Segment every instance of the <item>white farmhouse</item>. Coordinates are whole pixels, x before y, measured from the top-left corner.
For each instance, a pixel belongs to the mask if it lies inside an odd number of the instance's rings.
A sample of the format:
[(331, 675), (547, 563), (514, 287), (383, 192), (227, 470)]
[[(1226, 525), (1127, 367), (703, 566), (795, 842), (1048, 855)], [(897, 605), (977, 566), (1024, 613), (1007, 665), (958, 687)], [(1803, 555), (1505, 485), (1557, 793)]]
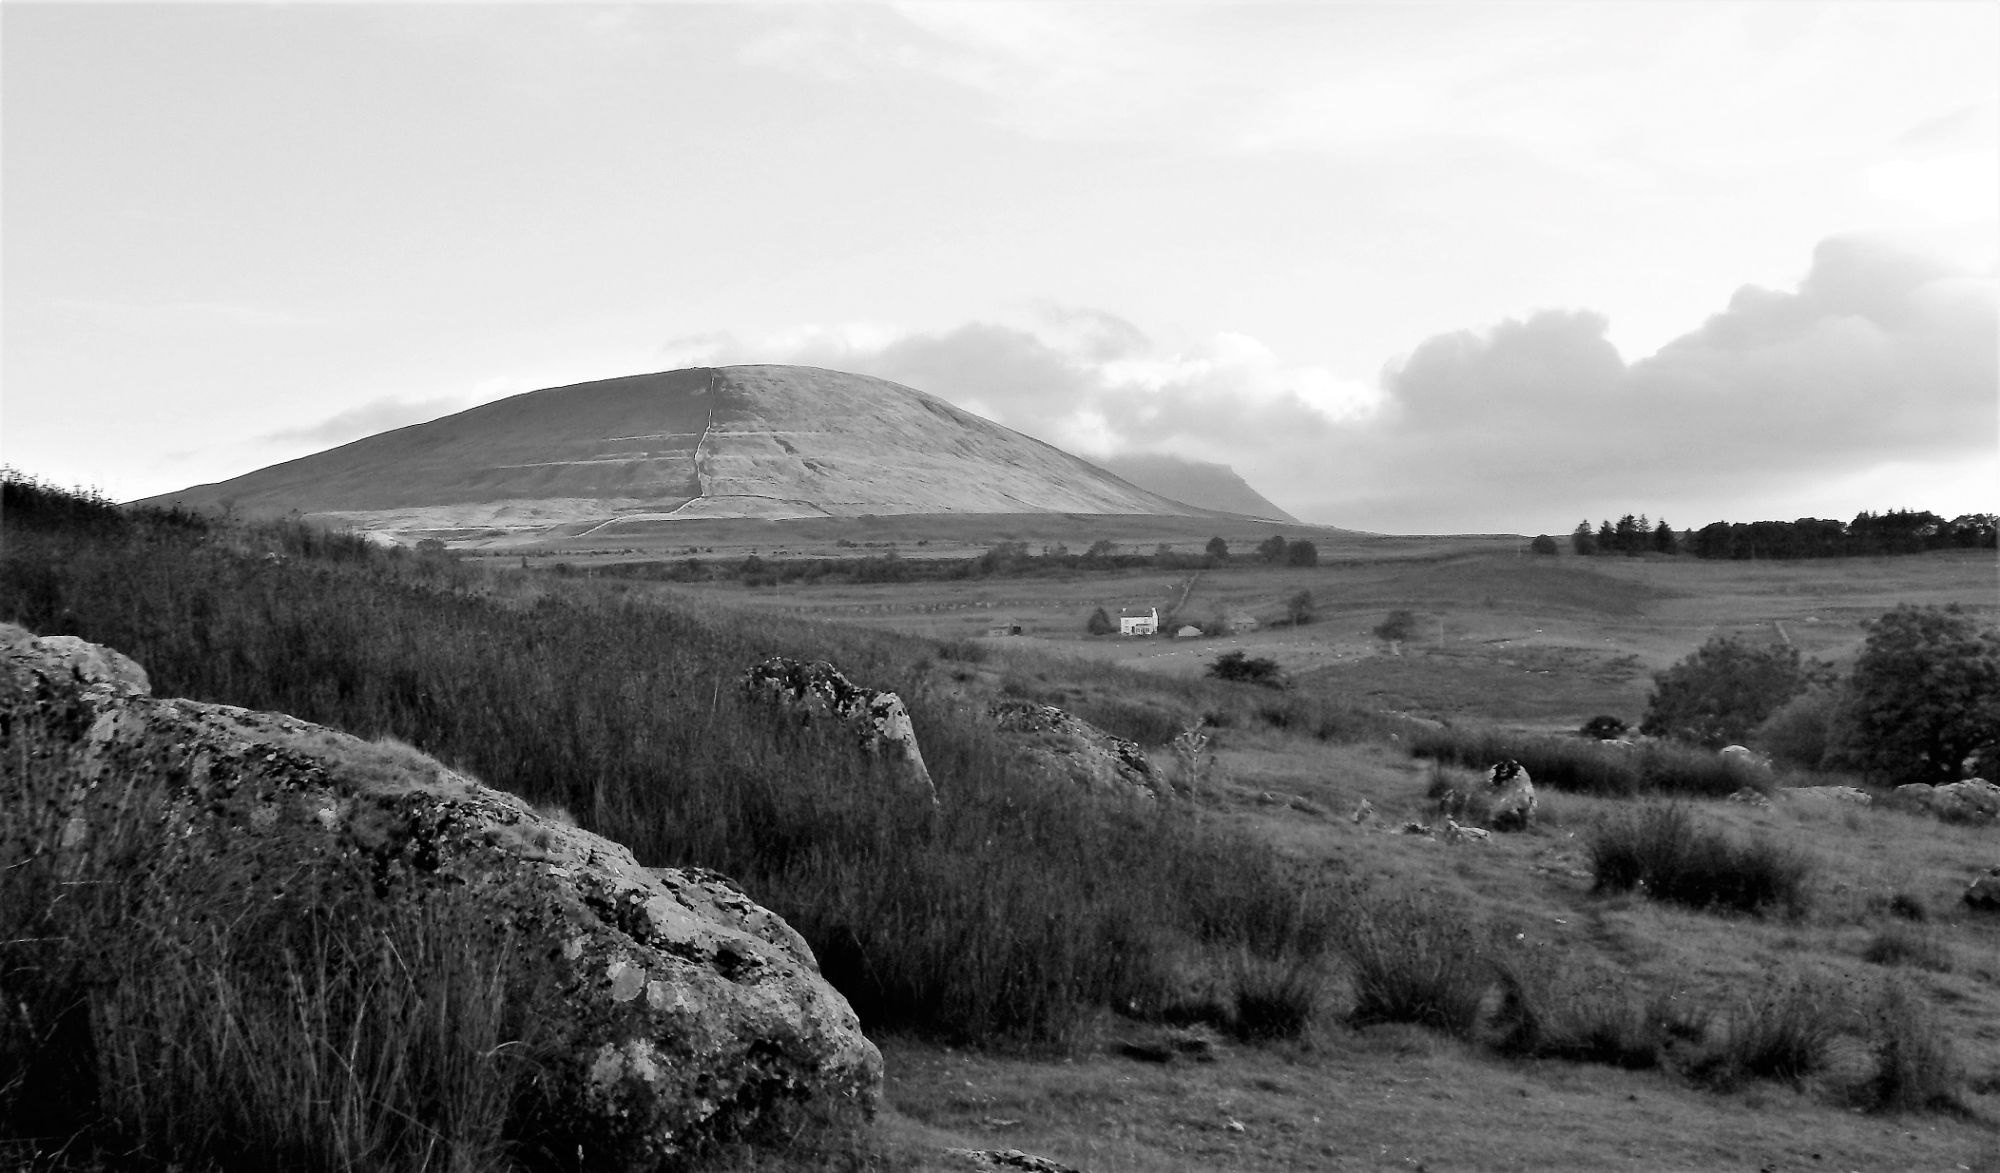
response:
[(1144, 616), (1120, 616), (1120, 636), (1149, 636), (1157, 634), (1158, 628), (1157, 608), (1153, 608)]

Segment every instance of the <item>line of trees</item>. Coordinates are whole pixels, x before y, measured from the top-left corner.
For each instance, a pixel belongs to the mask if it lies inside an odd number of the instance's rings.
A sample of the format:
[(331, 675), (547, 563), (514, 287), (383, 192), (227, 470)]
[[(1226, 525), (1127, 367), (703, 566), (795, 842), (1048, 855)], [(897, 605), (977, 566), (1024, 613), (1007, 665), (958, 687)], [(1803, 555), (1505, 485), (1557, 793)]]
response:
[[(1594, 529), (1586, 518), (1570, 535), (1571, 551), (1580, 555), (1660, 553), (1687, 553), (1699, 558), (1720, 559), (1853, 557), (1905, 554), (1946, 549), (1995, 549), (2000, 516), (1992, 513), (1964, 514), (1949, 520), (1929, 511), (1892, 510), (1885, 513), (1862, 511), (1849, 524), (1830, 519), (1802, 518), (1792, 521), (1714, 522), (1697, 530), (1676, 531), (1664, 518), (1654, 524), (1644, 515), (1625, 515), (1616, 522), (1601, 521)], [(1537, 538), (1537, 553), (1552, 553)]]

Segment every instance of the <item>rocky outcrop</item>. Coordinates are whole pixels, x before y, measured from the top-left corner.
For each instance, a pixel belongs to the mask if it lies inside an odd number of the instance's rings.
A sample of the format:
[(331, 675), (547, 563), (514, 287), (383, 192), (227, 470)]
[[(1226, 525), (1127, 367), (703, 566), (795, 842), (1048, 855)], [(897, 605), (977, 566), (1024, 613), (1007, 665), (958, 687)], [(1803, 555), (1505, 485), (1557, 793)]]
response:
[(1019, 754), (1033, 765), (1097, 792), (1152, 799), (1170, 796), (1172, 789), (1135, 743), (1109, 733), (1057, 707), (1027, 700), (1010, 698), (993, 702), (988, 711), (998, 729), (1011, 735)]
[(2000, 819), (2000, 786), (1984, 779), (1975, 778), (1959, 782), (1935, 785), (1916, 783), (1897, 787), (1892, 798), (1898, 806), (1930, 812), (1945, 821), (1975, 823), (1991, 822)]
[(1524, 831), (1532, 821), (1537, 802), (1529, 772), (1517, 761), (1506, 759), (1492, 766), (1487, 773), (1487, 787), (1490, 797), (1489, 824), (1495, 831)]
[(804, 662), (776, 655), (750, 668), (739, 683), (746, 696), (777, 704), (806, 722), (827, 717), (847, 724), (864, 753), (901, 764), (912, 787), (920, 789), (935, 806), (937, 800), (935, 788), (923, 759), (907, 708), (897, 693), (869, 689), (855, 684), (827, 661)]
[[(396, 743), (371, 743), (287, 716), (147, 695), (116, 656), (0, 626), (0, 741), (10, 756), (4, 830), (10, 854), (83, 853), (105, 836), (128, 835), (151, 887), (224, 923), (241, 908), (400, 918), (406, 910), (447, 908), (458, 923), (502, 939), (510, 994), (528, 1000), (540, 1100), (596, 1170), (654, 1169), (711, 1135), (737, 1128), (784, 1101), (871, 1109), (880, 1092), (881, 1060), (846, 1001), (821, 977), (811, 950), (789, 926), (715, 872), (645, 868), (620, 844), (558, 821)], [(112, 813), (136, 809), (147, 818), (116, 822)]]
[(76, 636), (51, 636), (40, 639), (40, 653), (72, 672), (80, 682), (108, 685), (121, 690), (147, 694), (151, 692), (150, 680), (142, 667), (125, 655), (115, 650), (90, 643)]

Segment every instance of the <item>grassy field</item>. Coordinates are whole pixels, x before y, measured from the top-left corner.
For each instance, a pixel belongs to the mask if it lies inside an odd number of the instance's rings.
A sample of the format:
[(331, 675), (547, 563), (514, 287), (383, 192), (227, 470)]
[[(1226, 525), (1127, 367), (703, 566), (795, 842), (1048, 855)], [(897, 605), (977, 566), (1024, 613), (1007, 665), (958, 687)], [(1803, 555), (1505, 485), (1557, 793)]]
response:
[[(1709, 799), (1720, 764), (1692, 752), (1641, 788), (1550, 788), (1530, 831), (1459, 843), (1402, 828), (1440, 822), (1433, 793), (1477, 779), (1473, 767), (1413, 756), (1423, 739), (1570, 729), (1597, 712), (1637, 718), (1650, 673), (1720, 631), (1762, 632), (1834, 661), (1852, 655), (1866, 620), (1900, 602), (1960, 602), (1995, 620), (1991, 554), (1763, 565), (1671, 559), (1522, 558), (1494, 539), (1321, 540), (1322, 564), (876, 586), (688, 588), (523, 570), (510, 561), (384, 554), (292, 527), (238, 532), (154, 519), (127, 526), (96, 505), (38, 499), (6, 515), (0, 617), (112, 643), (148, 665), (159, 690), (276, 709), (408, 742), (630, 843), (646, 862), (718, 866), (801, 929), (883, 1047), (890, 1069), (884, 1115), (863, 1133), (728, 1155), (718, 1168), (952, 1169), (943, 1148), (1023, 1148), (1099, 1173), (1228, 1169), (2000, 1169), (2000, 919), (1969, 914), (1958, 894), (2000, 855), (1996, 830), (1825, 800), (1781, 798), (1766, 807)], [(867, 776), (811, 737), (779, 737), (723, 685), (742, 666), (774, 651), (827, 657), (908, 697), (946, 813), (936, 822), (860, 796)], [(1002, 694), (1048, 700), (1136, 740), (1194, 794), (1166, 810), (1140, 816), (1015, 776), (979, 712)], [(1793, 898), (1722, 912), (1599, 884), (1604, 834), (1662, 810), (1752, 865), (1800, 861)], [(1191, 640), (1085, 637), (1089, 609), (1181, 605), (1184, 613), (1274, 617), (1299, 590), (1313, 592), (1315, 622)], [(1205, 664), (1228, 649), (1279, 659), (1296, 684), (1286, 692), (1205, 679)], [(1392, 608), (1417, 612), (1419, 636), (1393, 653), (1369, 634)], [(1208, 750), (1179, 761), (1165, 743), (1206, 720)], [(982, 635), (1001, 615), (1027, 629), (1021, 638)]]

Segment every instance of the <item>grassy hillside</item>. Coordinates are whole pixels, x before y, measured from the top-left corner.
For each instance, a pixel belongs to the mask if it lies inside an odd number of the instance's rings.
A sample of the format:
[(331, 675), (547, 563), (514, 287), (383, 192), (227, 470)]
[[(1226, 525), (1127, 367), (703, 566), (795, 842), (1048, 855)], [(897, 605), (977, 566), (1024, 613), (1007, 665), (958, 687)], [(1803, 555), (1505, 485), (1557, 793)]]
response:
[[(755, 591), (695, 593), (390, 551), (300, 526), (220, 527), (180, 513), (133, 511), (11, 480), (0, 517), (0, 619), (111, 644), (148, 666), (158, 692), (282, 710), (369, 736), (392, 735), (630, 845), (645, 863), (696, 863), (727, 872), (801, 931), (891, 1056), (891, 1109), (883, 1126), (838, 1155), (851, 1168), (932, 1168), (937, 1144), (1037, 1148), (1099, 1172), (1327, 1167), (1709, 1168), (1725, 1158), (1854, 1167), (1966, 1167), (1990, 1150), (2000, 1071), (2000, 928), (1954, 903), (1968, 876), (1993, 860), (1992, 830), (1825, 802), (1652, 804), (1648, 796), (1725, 794), (1744, 782), (1706, 754), (1667, 747), (1623, 758), (1575, 741), (1460, 722), (1446, 729), (1368, 711), (1317, 685), (1284, 692), (1202, 678), (1097, 658), (1116, 644), (924, 637), (782, 613)], [(904, 805), (849, 748), (741, 702), (732, 685), (744, 666), (772, 653), (830, 658), (859, 681), (908, 698), (943, 805), (939, 817)], [(1159, 810), (1103, 804), (1019, 775), (978, 713), (997, 694), (1042, 698), (1140, 741), (1197, 796)], [(1398, 831), (1407, 821), (1439, 824), (1437, 799), (1501, 753), (1523, 758), (1545, 789), (1541, 819), (1529, 833), (1458, 845)], [(1519, 624), (1528, 613), (1513, 593), (1544, 582), (1435, 563), (1274, 572), (1239, 589), (1293, 591), (1292, 574), (1388, 575), (1355, 596), (1355, 621), (1420, 581), (1430, 603)], [(1686, 597), (1655, 580), (1597, 573), (1546, 582), (1554, 606), (1535, 622), (1645, 624)], [(1213, 739), (1206, 752), (1179, 761), (1162, 743), (1200, 719)], [(16, 1136), (36, 1124), (19, 1113), (0, 1071), (0, 1120)], [(870, 620), (905, 625), (933, 598)], [(18, 980), (22, 953), (2, 953), (0, 980)], [(1790, 597), (1761, 579), (1756, 599)]]

